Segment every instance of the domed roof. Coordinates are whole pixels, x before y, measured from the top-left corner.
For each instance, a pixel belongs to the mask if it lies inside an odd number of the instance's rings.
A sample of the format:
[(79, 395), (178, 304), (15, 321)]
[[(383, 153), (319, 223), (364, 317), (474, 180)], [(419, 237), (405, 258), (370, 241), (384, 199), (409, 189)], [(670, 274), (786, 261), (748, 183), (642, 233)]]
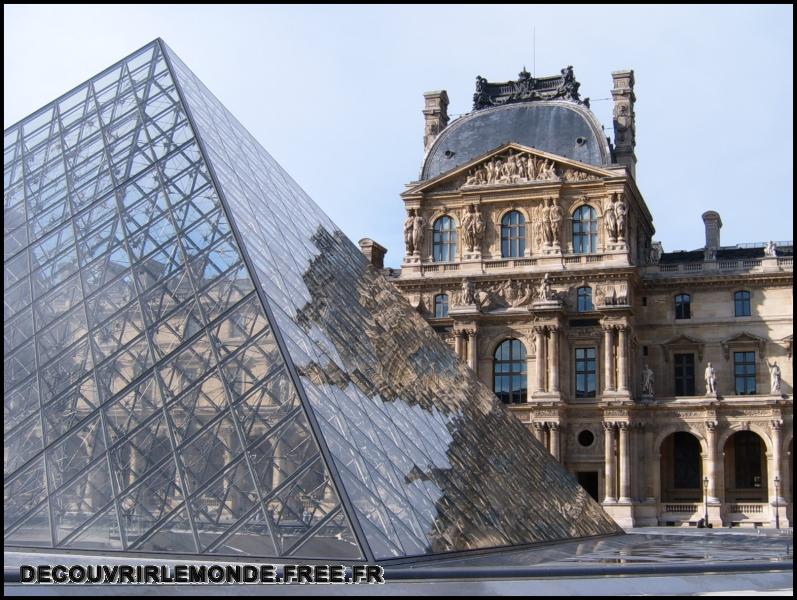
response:
[(550, 153), (597, 166), (607, 166), (612, 162), (610, 149), (606, 138), (595, 116), (584, 105), (564, 100), (553, 100), (511, 104), (477, 110), (457, 119), (442, 131), (429, 150), (422, 169), (421, 180), (428, 180), (459, 166), (508, 142), (514, 142)]

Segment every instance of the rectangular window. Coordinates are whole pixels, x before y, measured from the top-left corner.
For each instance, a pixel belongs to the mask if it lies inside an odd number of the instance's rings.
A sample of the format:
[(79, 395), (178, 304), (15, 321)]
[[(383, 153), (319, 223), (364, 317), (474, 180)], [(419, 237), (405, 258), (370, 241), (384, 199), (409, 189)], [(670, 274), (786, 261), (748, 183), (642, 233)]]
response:
[(734, 299), (735, 309), (735, 317), (746, 316), (751, 316), (751, 297), (749, 292), (745, 291), (740, 291), (735, 293)]
[(756, 393), (755, 352), (734, 352), (734, 363), (735, 391), (737, 395), (751, 395)]
[(675, 383), (675, 396), (695, 396), (695, 379), (694, 354), (691, 353), (687, 354), (674, 354)]
[(590, 348), (576, 348), (575, 354), (576, 358), (576, 398), (590, 398), (596, 396), (597, 384), (597, 375), (596, 360), (597, 350), (594, 346)]

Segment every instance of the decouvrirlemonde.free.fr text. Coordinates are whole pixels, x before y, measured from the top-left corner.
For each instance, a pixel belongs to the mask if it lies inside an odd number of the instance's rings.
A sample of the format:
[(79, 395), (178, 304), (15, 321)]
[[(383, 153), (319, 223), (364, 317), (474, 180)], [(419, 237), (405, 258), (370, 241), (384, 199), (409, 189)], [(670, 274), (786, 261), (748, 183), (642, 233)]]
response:
[(20, 582), (24, 584), (232, 584), (236, 583), (253, 584), (275, 584), (298, 583), (379, 584), (384, 583), (384, 569), (378, 565), (354, 565), (348, 568), (343, 565), (282, 565), (244, 564), (224, 565), (218, 564), (130, 565), (21, 565), (20, 570)]

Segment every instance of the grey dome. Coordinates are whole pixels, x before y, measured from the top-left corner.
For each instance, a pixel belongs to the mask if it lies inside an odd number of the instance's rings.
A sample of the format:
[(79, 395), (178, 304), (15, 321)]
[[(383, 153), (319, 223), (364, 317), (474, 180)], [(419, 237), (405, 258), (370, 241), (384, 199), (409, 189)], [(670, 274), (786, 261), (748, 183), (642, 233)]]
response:
[(456, 120), (443, 130), (428, 152), (422, 169), (421, 180), (428, 180), (459, 166), (508, 142), (513, 142), (597, 166), (605, 166), (611, 163), (611, 154), (608, 143), (596, 118), (585, 106), (568, 101), (541, 101), (514, 104), (475, 111)]

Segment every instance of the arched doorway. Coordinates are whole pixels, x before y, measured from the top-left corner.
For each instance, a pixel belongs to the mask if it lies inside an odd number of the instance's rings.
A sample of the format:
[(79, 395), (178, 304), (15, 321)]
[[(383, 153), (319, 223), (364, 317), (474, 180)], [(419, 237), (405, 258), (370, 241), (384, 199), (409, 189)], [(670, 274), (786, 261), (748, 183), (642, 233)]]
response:
[(700, 442), (696, 436), (688, 432), (676, 432), (664, 438), (660, 451), (661, 500), (666, 503), (702, 503), (703, 497), (701, 447)]
[(766, 453), (766, 445), (759, 435), (751, 431), (739, 431), (730, 436), (727, 440), (724, 447), (725, 501), (732, 504), (749, 503), (767, 503), (767, 483), (768, 479)]

